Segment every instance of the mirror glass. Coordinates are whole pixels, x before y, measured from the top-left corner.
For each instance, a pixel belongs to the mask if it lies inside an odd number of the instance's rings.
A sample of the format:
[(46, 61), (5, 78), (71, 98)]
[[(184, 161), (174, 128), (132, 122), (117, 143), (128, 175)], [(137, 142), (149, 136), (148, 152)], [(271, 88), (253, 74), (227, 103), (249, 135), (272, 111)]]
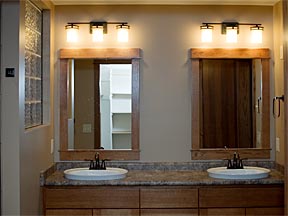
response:
[(261, 148), (261, 124), (262, 114), (261, 110), (262, 88), (262, 70), (261, 59), (202, 59), (200, 62), (200, 112), (200, 148), (257, 148)]
[(270, 50), (263, 48), (258, 49), (240, 48), (233, 49), (219, 48), (191, 48), (192, 78), (192, 131), (192, 146), (191, 155), (192, 159), (200, 160), (229, 158), (236, 150), (243, 158), (258, 159), (270, 158), (270, 153), (271, 149), (270, 142)]
[(132, 64), (128, 62), (117, 62), (88, 59), (77, 59), (69, 61), (68, 87), (69, 91), (68, 98), (68, 149), (106, 149), (104, 150), (132, 149), (131, 142), (131, 121), (132, 105), (131, 101), (132, 89)]

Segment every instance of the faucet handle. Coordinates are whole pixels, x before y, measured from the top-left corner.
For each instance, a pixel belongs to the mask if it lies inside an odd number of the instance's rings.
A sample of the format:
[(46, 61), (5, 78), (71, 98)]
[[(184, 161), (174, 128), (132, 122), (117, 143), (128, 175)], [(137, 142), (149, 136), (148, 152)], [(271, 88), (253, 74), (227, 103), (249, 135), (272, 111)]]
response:
[(231, 159), (225, 159), (223, 160), (227, 161), (227, 169), (231, 169), (232, 167), (232, 163)]
[(94, 161), (92, 160), (90, 160), (89, 170), (96, 168), (95, 167)]
[(104, 158), (101, 162), (100, 170), (101, 169), (106, 170), (106, 165), (105, 161), (108, 161), (105, 159)]

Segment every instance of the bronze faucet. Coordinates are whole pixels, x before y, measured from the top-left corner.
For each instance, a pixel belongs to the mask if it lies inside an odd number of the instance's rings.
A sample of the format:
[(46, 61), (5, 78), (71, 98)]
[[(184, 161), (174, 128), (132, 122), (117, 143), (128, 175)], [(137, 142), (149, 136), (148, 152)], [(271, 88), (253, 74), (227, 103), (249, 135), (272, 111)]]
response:
[(232, 161), (231, 159), (226, 159), (228, 160), (227, 169), (241, 169), (245, 168), (243, 166), (243, 159), (241, 159), (239, 153), (235, 152), (234, 153)]
[(105, 159), (101, 160), (101, 165), (100, 162), (100, 156), (98, 152), (96, 152), (95, 157), (95, 161), (91, 160), (90, 163), (89, 170), (106, 170), (106, 166), (105, 161), (106, 161)]

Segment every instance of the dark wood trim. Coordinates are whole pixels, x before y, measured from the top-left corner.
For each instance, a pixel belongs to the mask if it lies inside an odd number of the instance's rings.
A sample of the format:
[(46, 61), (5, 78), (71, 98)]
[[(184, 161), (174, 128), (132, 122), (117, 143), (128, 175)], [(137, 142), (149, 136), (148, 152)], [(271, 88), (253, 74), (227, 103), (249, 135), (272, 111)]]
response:
[(61, 59), (60, 62), (60, 134), (60, 150), (64, 150), (68, 149), (68, 120), (67, 122), (68, 116), (67, 97), (68, 97), (67, 93), (68, 93), (67, 77), (68, 71), (68, 59)]
[(195, 160), (209, 160), (213, 158), (214, 159), (220, 159), (220, 160), (228, 158), (232, 158), (235, 151), (236, 151), (240, 154), (242, 158), (265, 159), (269, 159), (270, 157), (270, 153), (271, 149), (261, 149), (257, 148), (253, 149), (250, 148), (246, 149), (242, 148), (239, 148), (235, 149), (226, 149), (228, 150), (222, 149), (203, 149), (191, 150), (192, 158)]
[(132, 116), (131, 121), (132, 119), (132, 135), (133, 133), (132, 140), (132, 149), (136, 149), (135, 150), (140, 148), (139, 144), (139, 140), (140, 134), (139, 135), (140, 129), (140, 82), (140, 60), (138, 59), (133, 59), (132, 62), (132, 93), (133, 91), (132, 98)]
[(261, 110), (262, 113), (261, 118), (262, 116), (261, 125), (262, 125), (261, 142), (262, 148), (270, 148), (270, 63), (269, 59), (263, 59), (261, 60), (262, 64), (262, 103)]
[(200, 80), (199, 65), (200, 67), (199, 59), (192, 59), (192, 135), (192, 148), (193, 150), (200, 149), (200, 123), (200, 111), (201, 113), (200, 105), (199, 100), (200, 102)]
[(264, 48), (260, 49), (254, 49), (238, 48), (234, 49), (216, 48), (210, 48), (212, 49), (206, 48), (195, 48), (191, 49), (191, 59), (207, 59), (219, 58), (224, 59), (222, 58), (233, 59), (270, 59), (270, 53), (269, 49)]
[(94, 149), (92, 150), (70, 150), (60, 151), (60, 160), (72, 161), (77, 160), (91, 160), (95, 158), (95, 153), (98, 152), (100, 156), (100, 158), (104, 158), (110, 160), (139, 160), (140, 158), (140, 151), (138, 150), (102, 150)]
[(288, 2), (285, 0), (282, 1), (283, 13), (283, 19), (284, 37), (283, 35), (284, 41), (283, 40), (284, 46), (284, 92), (285, 96), (284, 109), (285, 116), (284, 117), (284, 150), (282, 154), (286, 155), (285, 156), (284, 172), (285, 182), (285, 210), (284, 215), (288, 215), (288, 104), (287, 100), (288, 92), (288, 62), (287, 64), (288, 56), (288, 43), (287, 39), (288, 35)]
[(140, 58), (140, 53), (141, 53), (139, 48), (88, 48), (84, 49), (60, 49), (59, 58), (62, 59), (88, 59), (86, 58), (93, 59), (131, 59)]
[(237, 150), (241, 155), (241, 157), (246, 157), (250, 159), (263, 159), (270, 158), (270, 84), (270, 49), (217, 49), (193, 48), (191, 51), (192, 77), (192, 125), (191, 130), (192, 149), (191, 153), (192, 159), (198, 160), (207, 159), (224, 159), (228, 152), (223, 149), (201, 149), (200, 143), (200, 120), (201, 113), (200, 94), (200, 59), (217, 59), (221, 58), (230, 59), (261, 59), (262, 67), (262, 82), (263, 86), (262, 99), (262, 134), (261, 139), (262, 149), (240, 149), (242, 148), (231, 150), (233, 151)]
[(99, 63), (93, 62), (94, 64), (94, 147), (96, 149), (100, 149), (101, 145), (101, 123), (100, 104), (100, 87), (99, 85), (95, 85), (97, 83), (99, 83), (100, 77), (100, 67)]

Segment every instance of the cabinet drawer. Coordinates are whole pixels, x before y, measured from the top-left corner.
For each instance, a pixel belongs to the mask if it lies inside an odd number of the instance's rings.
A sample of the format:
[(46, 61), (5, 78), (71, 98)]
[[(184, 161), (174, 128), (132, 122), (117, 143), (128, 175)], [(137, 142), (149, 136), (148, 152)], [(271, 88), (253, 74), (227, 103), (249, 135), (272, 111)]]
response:
[(245, 208), (210, 208), (206, 209), (200, 209), (200, 216), (208, 216), (212, 215), (217, 216), (221, 215), (222, 216), (245, 216)]
[(73, 189), (69, 188), (63, 189), (46, 189), (44, 193), (46, 197), (45, 202), (45, 208), (91, 208), (139, 208), (139, 189), (123, 188), (118, 188), (109, 187), (111, 188), (99, 189), (85, 188)]
[(146, 188), (148, 189), (141, 189), (141, 193), (140, 198), (141, 202), (140, 204), (141, 208), (197, 208), (198, 206), (198, 189), (150, 189)]
[(199, 188), (199, 203), (200, 207), (228, 207), (226, 206), (233, 207), (280, 207), (284, 205), (284, 192), (283, 187), (267, 187), (264, 186), (260, 187), (248, 187), (228, 188), (222, 187), (208, 188)]
[(83, 210), (81, 209), (49, 209), (48, 211), (47, 209), (45, 215), (48, 216), (92, 216), (92, 209)]
[(141, 216), (198, 216), (198, 209), (141, 209)]
[(93, 212), (93, 216), (139, 216), (139, 209), (94, 209)]
[(247, 208), (246, 211), (246, 215), (249, 216), (277, 216), (284, 215), (284, 208)]

